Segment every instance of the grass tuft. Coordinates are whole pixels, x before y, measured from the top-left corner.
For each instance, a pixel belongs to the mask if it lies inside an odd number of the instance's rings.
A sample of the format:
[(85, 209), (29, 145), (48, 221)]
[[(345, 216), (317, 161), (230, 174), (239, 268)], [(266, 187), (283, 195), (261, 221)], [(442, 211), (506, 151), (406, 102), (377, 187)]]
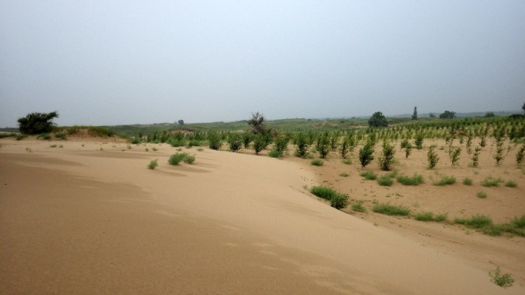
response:
[(358, 212), (362, 212), (362, 213), (366, 212), (366, 208), (364, 207), (363, 207), (362, 203), (364, 202), (360, 201), (356, 203), (351, 206), (351, 209), (354, 211)]
[(513, 188), (517, 186), (517, 183), (514, 181), (507, 181), (505, 184), (506, 187), (509, 187)]
[(503, 181), (502, 180), (501, 178), (494, 178), (491, 176), (490, 176), (486, 178), (481, 182), (482, 186), (487, 187), (495, 187), (499, 186), (499, 183)]
[(373, 212), (388, 215), (408, 216), (410, 213), (410, 209), (407, 208), (402, 206), (398, 206), (390, 205), (389, 203), (383, 204), (379, 204), (378, 202), (372, 209)]
[(383, 175), (377, 179), (378, 184), (381, 186), (389, 186), (393, 185), (393, 178), (388, 175)]
[(372, 171), (365, 171), (360, 174), (360, 176), (364, 177), (367, 180), (375, 180), (377, 179), (377, 175)]
[(476, 196), (479, 198), (483, 199), (487, 197), (487, 193), (483, 191), (480, 191), (476, 193)]
[(468, 186), (472, 185), (472, 179), (467, 177), (468, 178), (464, 178), (462, 182), (464, 185), (470, 185)]
[(411, 186), (416, 186), (422, 183), (423, 183), (423, 176), (419, 174), (415, 174), (411, 177), (403, 175), (398, 176), (397, 179), (398, 182), (404, 185)]
[(451, 185), (455, 183), (456, 182), (456, 178), (453, 176), (443, 176), (439, 181), (432, 183), (435, 185), (440, 186)]
[(348, 195), (339, 193), (333, 189), (329, 187), (321, 186), (315, 186), (310, 189), (310, 192), (316, 196), (330, 201), (331, 206), (337, 209), (342, 209), (347, 207), (348, 203)]
[(484, 227), (492, 225), (493, 223), (492, 219), (490, 217), (483, 215), (475, 215), (470, 218), (456, 218), (454, 219), (454, 223), (464, 225), (470, 228), (479, 229), (480, 229)]
[(158, 165), (158, 159), (154, 159), (156, 160), (153, 160), (149, 163), (147, 167), (148, 167), (148, 169), (154, 170)]
[(315, 159), (311, 161), (311, 165), (316, 166), (322, 166), (324, 163), (324, 161), (320, 159)]

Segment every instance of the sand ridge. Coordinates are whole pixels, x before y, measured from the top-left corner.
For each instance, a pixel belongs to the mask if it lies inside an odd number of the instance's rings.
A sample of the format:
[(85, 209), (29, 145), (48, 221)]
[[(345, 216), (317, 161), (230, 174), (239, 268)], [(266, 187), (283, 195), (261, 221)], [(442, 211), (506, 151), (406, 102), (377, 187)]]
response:
[[(130, 150), (124, 143), (82, 142), (59, 142), (63, 148), (49, 148), (50, 143), (3, 140), (0, 150), (2, 192), (2, 234), (7, 237), (1, 244), (1, 261), (15, 272), (3, 271), (0, 276), (2, 293), (87, 294), (93, 290), (113, 294), (206, 294), (211, 293), (250, 294), (479, 294), (484, 292), (520, 294), (524, 288), (518, 284), (505, 291), (491, 283), (486, 270), (476, 267), (464, 259), (425, 247), (392, 231), (331, 208), (305, 192), (303, 186), (317, 184), (320, 179), (307, 167), (296, 162), (225, 152), (188, 150), (198, 158), (194, 165), (169, 166), (166, 159), (176, 150), (168, 145), (154, 145), (160, 150), (146, 152), (144, 146), (134, 146)], [(146, 169), (146, 163), (155, 158), (159, 159), (159, 167), (153, 171)], [(31, 153), (25, 150), (30, 143)]]

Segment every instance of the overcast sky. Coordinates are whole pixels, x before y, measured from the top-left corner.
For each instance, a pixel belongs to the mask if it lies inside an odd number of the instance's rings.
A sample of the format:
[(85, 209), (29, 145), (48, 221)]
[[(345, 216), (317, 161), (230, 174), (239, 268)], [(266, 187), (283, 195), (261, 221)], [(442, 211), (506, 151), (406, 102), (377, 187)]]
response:
[(18, 118), (32, 112), (59, 112), (58, 125), (105, 125), (172, 122), (182, 119), (188, 122), (234, 121), (248, 118), (252, 112), (261, 111), (268, 119), (342, 117), (369, 115), (378, 110), (387, 115), (412, 113), (415, 105), (420, 113), (451, 111), (457, 112), (519, 110), (525, 101), (525, 0), (422, 1), (155, 1), (81, 1), (1, 0), (0, 5), (0, 126), (16, 126)]

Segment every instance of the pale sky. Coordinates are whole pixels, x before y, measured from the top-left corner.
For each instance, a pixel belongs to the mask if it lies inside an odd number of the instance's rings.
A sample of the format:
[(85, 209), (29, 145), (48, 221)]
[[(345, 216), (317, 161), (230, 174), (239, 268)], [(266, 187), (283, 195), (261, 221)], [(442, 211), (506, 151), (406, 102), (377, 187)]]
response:
[(258, 111), (264, 113), (267, 119), (345, 117), (368, 115), (381, 110), (386, 116), (411, 113), (416, 105), (420, 113), (451, 111), (457, 112), (519, 110), (525, 101), (525, 0), (417, 1), (152, 1), (81, 1), (1, 0), (0, 5), (0, 126), (17, 126), (17, 119), (31, 112), (59, 112), (58, 125), (106, 125), (171, 122), (182, 119), (189, 123), (243, 120)]

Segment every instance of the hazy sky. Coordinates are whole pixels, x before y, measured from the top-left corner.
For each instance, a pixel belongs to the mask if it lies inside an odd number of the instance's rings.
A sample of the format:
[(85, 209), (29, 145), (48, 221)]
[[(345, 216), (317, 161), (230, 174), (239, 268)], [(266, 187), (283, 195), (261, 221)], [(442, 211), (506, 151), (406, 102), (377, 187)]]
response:
[(349, 1), (110, 1), (45, 1), (1, 0), (0, 5), (0, 126), (17, 126), (16, 119), (32, 112), (59, 111), (58, 125), (105, 125), (170, 122), (182, 119), (188, 122), (234, 121), (248, 118), (252, 112), (261, 111), (268, 119), (342, 117), (369, 115), (378, 110), (388, 115), (411, 113), (415, 105), (420, 112), (519, 110), (525, 101), (525, 1), (483, 0), (463, 1)]

